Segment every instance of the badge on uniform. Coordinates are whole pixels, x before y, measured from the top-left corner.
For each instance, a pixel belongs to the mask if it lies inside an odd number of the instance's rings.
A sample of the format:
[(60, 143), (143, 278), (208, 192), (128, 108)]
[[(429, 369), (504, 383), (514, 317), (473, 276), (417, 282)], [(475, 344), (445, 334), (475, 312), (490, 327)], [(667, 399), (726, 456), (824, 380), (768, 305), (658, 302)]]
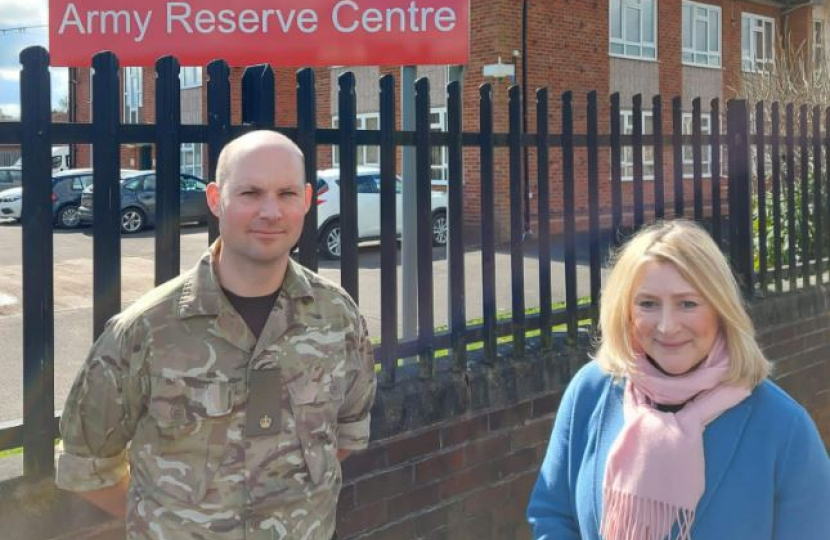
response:
[(246, 436), (254, 436), (272, 435), (281, 431), (283, 383), (279, 369), (268, 369), (266, 370), (254, 370), (250, 371), (249, 390), (246, 415)]

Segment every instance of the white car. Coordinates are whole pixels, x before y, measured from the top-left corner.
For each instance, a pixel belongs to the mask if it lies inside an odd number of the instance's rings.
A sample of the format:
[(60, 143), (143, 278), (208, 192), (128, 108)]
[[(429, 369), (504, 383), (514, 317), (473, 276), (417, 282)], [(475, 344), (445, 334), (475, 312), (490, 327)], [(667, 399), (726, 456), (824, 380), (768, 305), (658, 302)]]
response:
[[(341, 251), (340, 206), (339, 180), (341, 171), (337, 168), (318, 171), (317, 195), (318, 229), (318, 242), (320, 255), (328, 259), (339, 259)], [(380, 236), (380, 169), (369, 167), (358, 167), (357, 173), (358, 209), (357, 213), (359, 241), (377, 240)], [(433, 246), (446, 246), (448, 235), (448, 226), (447, 213), (448, 199), (446, 190), (436, 190), (437, 185), (433, 185), (431, 201), (432, 213), (432, 232)], [(401, 179), (397, 177), (396, 216), (398, 234), (402, 233), (402, 186)]]
[(22, 205), (22, 187), (15, 187), (0, 192), (0, 217), (5, 218), (12, 218), (19, 221), (21, 217)]

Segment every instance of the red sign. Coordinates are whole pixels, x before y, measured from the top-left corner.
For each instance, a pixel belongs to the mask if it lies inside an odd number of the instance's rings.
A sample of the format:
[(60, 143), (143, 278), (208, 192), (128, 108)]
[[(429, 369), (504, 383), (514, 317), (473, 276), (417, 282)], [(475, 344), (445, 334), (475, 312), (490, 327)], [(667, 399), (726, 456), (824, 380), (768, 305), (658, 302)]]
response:
[(103, 50), (113, 51), (123, 66), (151, 66), (161, 56), (174, 55), (182, 65), (204, 65), (215, 59), (225, 59), (232, 67), (264, 63), (279, 66), (384, 65), (466, 64), (469, 56), (469, 0), (236, 0), (144, 0), (140, 2), (123, 0), (50, 0), (50, 58), (54, 66), (89, 66), (94, 54)]

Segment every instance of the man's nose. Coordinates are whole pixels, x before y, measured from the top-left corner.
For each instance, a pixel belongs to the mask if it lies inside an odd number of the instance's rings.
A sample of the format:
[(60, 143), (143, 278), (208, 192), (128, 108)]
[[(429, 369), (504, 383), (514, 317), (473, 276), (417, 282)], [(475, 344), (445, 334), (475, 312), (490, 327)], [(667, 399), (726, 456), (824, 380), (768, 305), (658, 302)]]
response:
[(269, 219), (279, 219), (282, 215), (282, 211), (279, 202), (275, 196), (267, 196), (263, 199), (259, 212), (261, 217)]

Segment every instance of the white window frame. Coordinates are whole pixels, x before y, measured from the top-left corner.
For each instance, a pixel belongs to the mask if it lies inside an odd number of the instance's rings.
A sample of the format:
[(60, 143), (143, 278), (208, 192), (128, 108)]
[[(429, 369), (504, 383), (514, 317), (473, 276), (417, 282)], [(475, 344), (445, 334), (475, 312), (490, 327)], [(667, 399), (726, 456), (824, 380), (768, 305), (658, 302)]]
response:
[[(682, 150), (683, 178), (694, 178), (694, 153), (692, 145), (683, 145)], [(712, 159), (711, 144), (701, 143), (701, 164), (702, 178), (711, 178), (712, 174)], [(693, 113), (689, 112), (682, 113), (682, 131), (683, 135), (693, 135)], [(711, 114), (707, 112), (701, 112), (701, 135), (705, 137), (712, 134), (711, 125)]]
[(813, 22), (813, 60), (814, 70), (817, 72), (821, 72), (827, 68), (827, 62), (825, 38), (825, 28), (824, 21), (820, 19), (815, 19)]
[(193, 67), (189, 66), (187, 67), (182, 67), (180, 73), (180, 89), (197, 88), (202, 86), (202, 67)]
[[(431, 180), (448, 181), (448, 147), (442, 145), (432, 147), (431, 164)], [(444, 106), (439, 108), (432, 108), (430, 112), (430, 129), (433, 131), (446, 132), (448, 127), (447, 114), (447, 110)], [(433, 121), (433, 115), (438, 115), (437, 121)], [(436, 151), (438, 154), (438, 162), (436, 162), (435, 157)]]
[(180, 150), (180, 172), (192, 175), (200, 178), (204, 178), (203, 169), (203, 148), (201, 143), (181, 143)]
[[(682, 7), (682, 64), (691, 66), (713, 68), (720, 68), (722, 64), (722, 40), (721, 7), (687, 0), (683, 0)], [(705, 43), (701, 44), (699, 38), (697, 30), (701, 24), (705, 29)]]
[(123, 72), (124, 82), (124, 103), (123, 123), (128, 124), (135, 124), (140, 122), (139, 110), (143, 105), (143, 68), (139, 67), (125, 67)]
[[(357, 148), (357, 166), (380, 167), (380, 146), (373, 146), (359, 145)], [(376, 130), (380, 130), (380, 116), (379, 112), (373, 112), (369, 113), (357, 113), (356, 118), (357, 130), (365, 130), (369, 129)], [(332, 145), (332, 167), (339, 167), (339, 145)], [(336, 130), (338, 127), (339, 117), (335, 116), (332, 119), (332, 125)], [(373, 128), (366, 126), (372, 120), (377, 120), (377, 126)]]
[[(769, 17), (743, 12), (741, 30), (741, 67), (744, 72), (766, 72), (775, 65), (775, 47), (776, 39), (775, 20)], [(757, 34), (762, 35), (763, 48), (768, 50), (763, 51), (759, 58), (755, 39)], [(766, 36), (768, 28), (771, 34), (767, 40)]]
[[(657, 50), (657, 31), (658, 25), (657, 21), (658, 13), (657, 4), (658, 0), (609, 0), (609, 56), (650, 61), (656, 61), (658, 57)], [(637, 16), (639, 31), (639, 35), (629, 36), (627, 29), (627, 16)], [(651, 9), (651, 39), (647, 41), (644, 31), (647, 19), (646, 15), (647, 9)]]
[[(621, 181), (634, 181), (634, 150), (633, 145), (626, 145), (621, 148)], [(655, 163), (654, 160), (654, 146), (643, 144), (643, 180), (654, 180)], [(633, 110), (620, 110), (620, 126), (622, 135), (633, 135)], [(653, 112), (650, 110), (642, 110), (643, 136), (649, 135), (653, 135)]]

